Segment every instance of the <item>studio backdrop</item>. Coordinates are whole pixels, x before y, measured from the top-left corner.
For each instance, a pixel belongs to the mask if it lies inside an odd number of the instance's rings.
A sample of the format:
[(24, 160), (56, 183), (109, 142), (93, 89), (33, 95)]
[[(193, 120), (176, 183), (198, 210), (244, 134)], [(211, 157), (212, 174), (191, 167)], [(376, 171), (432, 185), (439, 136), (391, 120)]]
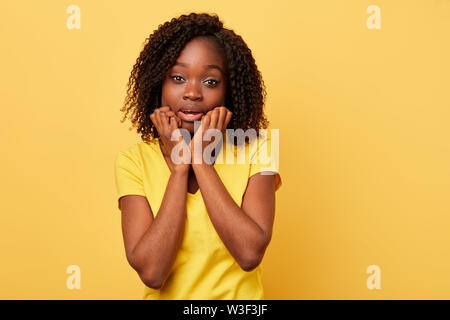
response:
[(276, 194), (276, 210), (273, 236), (261, 266), (266, 299), (450, 299), (450, 87), (450, 0), (234, 1), (18, 1), (7, 0), (0, 3), (2, 17), (0, 22), (1, 162), (0, 240), (2, 256), (0, 271), (0, 299), (141, 299), (143, 284), (126, 260), (114, 179), (114, 160), (117, 152), (142, 140), (128, 122), (120, 123), (128, 78), (145, 39), (163, 22), (189, 12), (216, 13), (227, 27), (241, 35), (251, 49), (266, 86), (267, 96), (265, 108), (271, 129), (279, 129), (279, 169), (284, 184)]

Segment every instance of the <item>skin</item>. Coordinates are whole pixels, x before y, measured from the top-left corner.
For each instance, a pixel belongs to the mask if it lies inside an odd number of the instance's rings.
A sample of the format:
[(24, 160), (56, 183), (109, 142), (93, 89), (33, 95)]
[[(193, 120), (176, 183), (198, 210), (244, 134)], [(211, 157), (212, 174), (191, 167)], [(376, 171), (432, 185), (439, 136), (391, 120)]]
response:
[[(250, 271), (258, 266), (271, 239), (275, 209), (274, 175), (256, 174), (250, 177), (243, 198), (241, 208), (237, 205), (224, 186), (213, 165), (202, 161), (201, 165), (193, 163), (193, 153), (184, 156), (191, 157), (191, 164), (176, 164), (171, 161), (171, 150), (178, 143), (186, 143), (181, 137), (179, 141), (170, 141), (171, 132), (182, 128), (187, 129), (193, 137), (188, 147), (192, 148), (195, 140), (200, 139), (207, 128), (216, 128), (223, 133), (232, 116), (231, 112), (224, 106), (226, 87), (226, 74), (215, 68), (205, 70), (204, 65), (216, 65), (226, 73), (226, 60), (219, 48), (207, 38), (197, 37), (186, 45), (177, 60), (185, 65), (176, 65), (169, 72), (163, 83), (162, 98), (162, 107), (157, 109), (150, 117), (161, 136), (160, 146), (171, 173), (159, 211), (155, 218), (146, 197), (135, 195), (126, 195), (119, 200), (122, 213), (122, 229), (127, 258), (130, 264), (137, 272), (144, 283), (151, 288), (159, 289), (164, 284), (182, 241), (186, 219), (186, 204), (187, 192), (195, 193), (199, 187), (212, 223), (222, 241), (243, 270)], [(200, 107), (205, 112), (199, 128), (195, 133), (193, 123), (185, 122), (176, 116), (181, 106), (188, 103)], [(211, 142), (202, 140), (203, 147)]]

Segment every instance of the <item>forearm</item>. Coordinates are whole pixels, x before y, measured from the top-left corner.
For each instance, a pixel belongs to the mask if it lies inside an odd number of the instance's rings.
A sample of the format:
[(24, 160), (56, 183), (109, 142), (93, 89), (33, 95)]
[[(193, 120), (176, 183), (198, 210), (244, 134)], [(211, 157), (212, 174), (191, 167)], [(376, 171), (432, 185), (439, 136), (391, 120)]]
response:
[(142, 279), (146, 279), (150, 282), (155, 283), (159, 286), (163, 284), (174, 261), (183, 237), (186, 214), (187, 181), (188, 177), (188, 172), (173, 172), (169, 179), (159, 211), (148, 229), (144, 234), (132, 253), (133, 260)]
[(213, 166), (202, 164), (192, 164), (193, 168), (211, 221), (220, 237), (231, 254), (243, 269), (251, 269), (261, 261), (268, 242), (268, 237), (260, 226), (238, 206), (226, 189), (224, 185)]

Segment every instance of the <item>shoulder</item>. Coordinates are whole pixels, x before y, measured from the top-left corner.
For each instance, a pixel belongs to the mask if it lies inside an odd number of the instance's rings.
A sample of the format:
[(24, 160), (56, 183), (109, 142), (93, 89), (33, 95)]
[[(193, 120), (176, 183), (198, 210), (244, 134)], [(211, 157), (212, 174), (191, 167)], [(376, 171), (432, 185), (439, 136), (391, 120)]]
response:
[(262, 153), (271, 151), (272, 140), (270, 134), (265, 130), (261, 130), (258, 136), (250, 141), (247, 147), (248, 147), (249, 151), (249, 155), (251, 156), (251, 160), (258, 160), (254, 157), (259, 157)]
[(276, 192), (282, 184), (279, 169), (279, 149), (278, 132), (274, 132), (271, 130), (263, 130), (260, 136), (252, 141), (249, 146), (250, 168), (249, 176), (250, 180), (256, 181), (262, 185), (265, 183), (269, 184), (274, 182)]
[(126, 157), (130, 159), (134, 160), (140, 163), (145, 156), (145, 155), (151, 153), (155, 153), (155, 146), (158, 146), (155, 141), (149, 143), (142, 141), (134, 144), (126, 148), (119, 150), (116, 155), (116, 159)]

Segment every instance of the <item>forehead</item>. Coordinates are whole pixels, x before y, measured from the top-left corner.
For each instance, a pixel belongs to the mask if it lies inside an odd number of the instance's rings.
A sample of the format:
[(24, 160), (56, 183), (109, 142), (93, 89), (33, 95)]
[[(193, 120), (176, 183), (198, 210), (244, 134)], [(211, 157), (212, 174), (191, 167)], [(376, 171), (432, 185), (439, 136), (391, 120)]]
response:
[(222, 49), (213, 41), (207, 38), (203, 37), (197, 37), (192, 40), (186, 44), (176, 61), (175, 66), (186, 67), (197, 66), (204, 67), (210, 65), (218, 65), (224, 72), (226, 69), (226, 59)]

